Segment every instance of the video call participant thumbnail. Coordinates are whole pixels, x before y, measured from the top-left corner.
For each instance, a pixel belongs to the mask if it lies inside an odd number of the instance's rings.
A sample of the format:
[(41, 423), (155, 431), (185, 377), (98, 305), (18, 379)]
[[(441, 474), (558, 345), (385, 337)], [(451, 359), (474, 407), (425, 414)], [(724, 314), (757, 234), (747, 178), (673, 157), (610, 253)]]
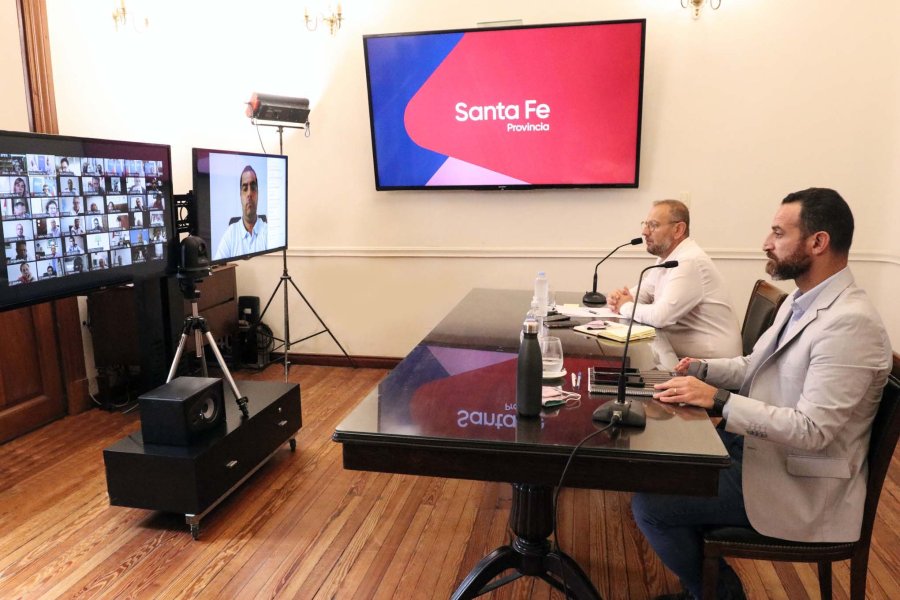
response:
[(82, 178), (82, 187), (85, 195), (101, 195), (106, 193), (105, 180), (103, 177), (97, 176), (86, 176)]
[(69, 196), (74, 196), (80, 194), (80, 187), (77, 177), (69, 176), (69, 177), (60, 177), (60, 195)]
[(111, 265), (114, 267), (126, 266), (132, 264), (132, 257), (130, 249), (119, 249), (111, 251)]
[(83, 255), (75, 255), (71, 256), (67, 256), (64, 260), (64, 268), (66, 274), (78, 274), (86, 271), (85, 264), (85, 259)]
[(24, 197), (28, 195), (28, 186), (25, 177), (8, 177), (0, 176), (0, 197)]
[(58, 261), (39, 261), (36, 266), (36, 270), (41, 279), (48, 279), (60, 276), (64, 274), (56, 263)]
[(20, 220), (18, 221), (8, 221), (3, 224), (3, 233), (5, 241), (21, 241), (33, 239), (32, 222), (29, 220)]
[(241, 218), (228, 226), (219, 243), (213, 259), (218, 260), (240, 255), (249, 254), (266, 250), (268, 246), (268, 234), (267, 223), (257, 215), (258, 199), (258, 179), (256, 171), (248, 164), (241, 172), (239, 180), (239, 194), (241, 206)]
[(13, 210), (13, 215), (16, 217), (29, 217), (30, 215), (26, 201), (21, 199), (17, 199), (14, 203)]
[(81, 236), (70, 236), (66, 238), (65, 255), (67, 256), (84, 254), (84, 238)]
[(10, 285), (15, 285), (31, 283), (35, 281), (34, 275), (35, 265), (31, 262), (22, 262), (17, 264), (12, 264), (7, 267), (8, 277)]
[(34, 242), (20, 241), (9, 242), (5, 243), (5, 251), (7, 263), (28, 261), (34, 258), (34, 254), (32, 246)]
[(61, 237), (62, 231), (57, 218), (49, 218), (47, 219), (41, 219), (37, 220), (37, 227), (39, 235), (47, 237)]

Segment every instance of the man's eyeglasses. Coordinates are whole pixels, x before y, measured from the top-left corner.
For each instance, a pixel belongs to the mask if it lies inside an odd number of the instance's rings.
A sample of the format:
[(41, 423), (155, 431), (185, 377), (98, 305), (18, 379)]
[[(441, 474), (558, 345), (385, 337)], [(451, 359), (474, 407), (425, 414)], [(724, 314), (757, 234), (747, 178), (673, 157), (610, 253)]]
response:
[(646, 228), (652, 232), (665, 225), (669, 225), (678, 223), (684, 221), (673, 221), (666, 223), (661, 223), (657, 221), (641, 221), (641, 227), (642, 229)]

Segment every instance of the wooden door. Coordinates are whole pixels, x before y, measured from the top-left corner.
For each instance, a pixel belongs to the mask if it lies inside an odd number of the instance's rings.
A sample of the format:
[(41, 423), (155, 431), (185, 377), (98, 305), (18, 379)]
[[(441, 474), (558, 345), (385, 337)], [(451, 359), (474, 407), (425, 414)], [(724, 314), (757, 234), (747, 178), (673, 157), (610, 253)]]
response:
[(0, 443), (4, 442), (65, 415), (67, 410), (63, 381), (63, 372), (59, 338), (56, 331), (53, 302), (0, 313), (0, 331), (4, 340), (0, 345)]

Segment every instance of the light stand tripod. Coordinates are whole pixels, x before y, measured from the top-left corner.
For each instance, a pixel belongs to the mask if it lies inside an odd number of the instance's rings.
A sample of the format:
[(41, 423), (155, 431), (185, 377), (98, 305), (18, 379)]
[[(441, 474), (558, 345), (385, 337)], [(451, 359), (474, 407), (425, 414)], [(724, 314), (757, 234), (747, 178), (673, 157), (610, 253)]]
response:
[(166, 381), (170, 382), (174, 377), (181, 359), (189, 334), (193, 331), (196, 355), (200, 362), (203, 376), (208, 378), (208, 372), (203, 343), (203, 336), (205, 336), (223, 374), (233, 393), (239, 408), (244, 418), (249, 418), (248, 401), (247, 396), (242, 396), (221, 354), (204, 318), (199, 316), (198, 305), (199, 292), (196, 288), (197, 279), (193, 277), (179, 273), (177, 276), (180, 288), (185, 299), (191, 302), (191, 315), (185, 318), (182, 334)]
[[(322, 334), (327, 333), (339, 348), (351, 366), (357, 368), (355, 363), (331, 331), (290, 276), (287, 266), (287, 250), (282, 248), (283, 271), (280, 279), (254, 326), (258, 326), (261, 322), (279, 289), (283, 287), (284, 315), (284, 339), (272, 337), (281, 343), (284, 350), (284, 381), (288, 381), (290, 362), (289, 358), (291, 346)], [(291, 342), (290, 333), (288, 283), (292, 286), (321, 325), (321, 330)], [(279, 140), (279, 154), (283, 154), (283, 128), (304, 129), (308, 131), (308, 122), (301, 126), (262, 123), (252, 118), (253, 125), (259, 126), (276, 127), (278, 132)]]

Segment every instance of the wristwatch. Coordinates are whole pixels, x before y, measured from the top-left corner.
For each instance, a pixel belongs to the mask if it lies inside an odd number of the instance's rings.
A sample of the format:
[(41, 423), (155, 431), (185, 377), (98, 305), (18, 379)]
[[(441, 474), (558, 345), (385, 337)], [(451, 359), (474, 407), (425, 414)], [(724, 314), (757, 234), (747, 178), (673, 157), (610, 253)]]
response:
[(723, 410), (731, 395), (731, 391), (722, 388), (718, 388), (715, 393), (713, 399), (713, 405), (711, 412), (718, 415), (721, 415)]

